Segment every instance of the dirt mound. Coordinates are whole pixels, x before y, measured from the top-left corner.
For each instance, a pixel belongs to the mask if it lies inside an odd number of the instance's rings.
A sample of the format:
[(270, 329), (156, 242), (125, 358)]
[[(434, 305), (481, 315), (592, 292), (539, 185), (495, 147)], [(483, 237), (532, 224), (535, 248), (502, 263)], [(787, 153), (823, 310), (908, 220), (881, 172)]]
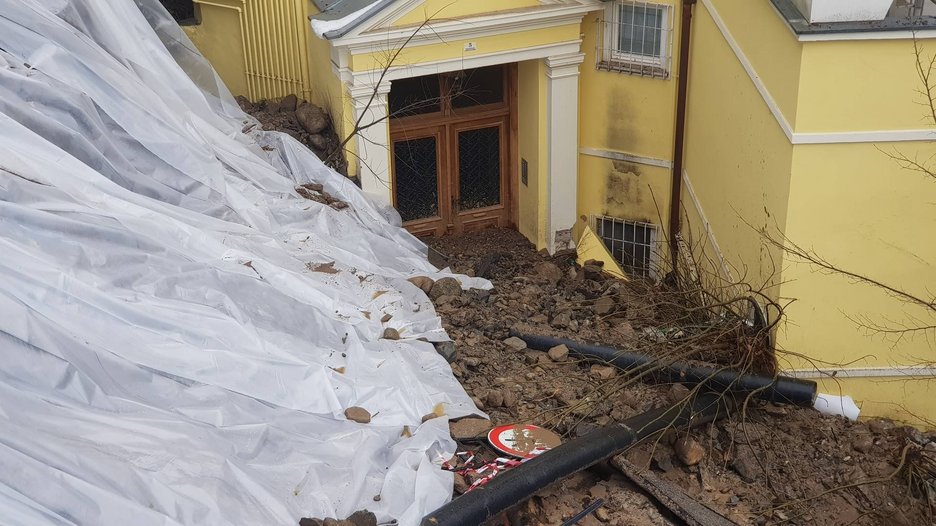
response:
[[(683, 314), (668, 304), (669, 293), (659, 285), (617, 281), (599, 272), (575, 266), (573, 254), (550, 255), (537, 251), (517, 232), (490, 230), (429, 241), (432, 248), (445, 256), (454, 271), (490, 278), (495, 289), (440, 296), (434, 301), (459, 352), (451, 368), (476, 403), (490, 414), (493, 426), (521, 422), (547, 427), (569, 439), (685, 397), (691, 390), (683, 385), (648, 385), (603, 365), (578, 360), (559, 349), (550, 353), (532, 350), (509, 340), (509, 329), (519, 327), (530, 332), (601, 343), (667, 357), (682, 345), (691, 359), (707, 363), (734, 363), (742, 346), (751, 343), (743, 333), (696, 333)], [(750, 401), (742, 413), (688, 433), (669, 432), (656, 440), (633, 447), (621, 457), (671, 483), (696, 500), (739, 524), (815, 524), (819, 525), (934, 524), (924, 491), (932, 491), (932, 471), (914, 491), (908, 491), (907, 467), (913, 461), (925, 466), (936, 447), (936, 436), (886, 422), (854, 423), (807, 409)], [(553, 485), (507, 514), (510, 524), (560, 524), (598, 498), (605, 500), (601, 509), (578, 524), (660, 525), (681, 523), (611, 466), (603, 464)], [(488, 462), (498, 456), (477, 437), (460, 440), (461, 448)], [(762, 362), (747, 360), (748, 369), (769, 368)], [(473, 480), (457, 480), (455, 489), (464, 491)]]

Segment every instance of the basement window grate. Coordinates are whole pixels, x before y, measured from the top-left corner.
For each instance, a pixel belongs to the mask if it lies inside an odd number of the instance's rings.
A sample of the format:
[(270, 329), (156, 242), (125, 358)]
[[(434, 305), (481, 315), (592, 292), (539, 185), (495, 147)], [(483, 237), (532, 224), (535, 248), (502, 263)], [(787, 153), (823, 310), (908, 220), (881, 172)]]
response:
[(656, 279), (658, 267), (657, 261), (658, 253), (658, 227), (653, 223), (626, 220), (605, 216), (593, 216), (591, 223), (596, 234), (603, 242), (614, 258), (631, 277)]

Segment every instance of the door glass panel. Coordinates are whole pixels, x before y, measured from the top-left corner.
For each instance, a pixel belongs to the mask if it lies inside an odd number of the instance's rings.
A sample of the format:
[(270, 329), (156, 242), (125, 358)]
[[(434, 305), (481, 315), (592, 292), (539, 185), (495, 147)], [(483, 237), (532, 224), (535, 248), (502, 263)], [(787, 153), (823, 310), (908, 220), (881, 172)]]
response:
[(504, 97), (503, 66), (492, 66), (484, 68), (469, 70), (458, 73), (452, 83), (451, 94), (451, 105), (456, 109), (488, 104), (503, 103)]
[(461, 210), (470, 210), (500, 204), (500, 126), (484, 128), (459, 132), (458, 136), (459, 174), (459, 204)]
[(420, 77), (401, 79), (392, 81), (390, 93), (388, 99), (391, 118), (396, 118), (436, 112), (441, 111), (441, 90), (438, 74)]
[(393, 143), (397, 208), (404, 222), (439, 216), (438, 175), (437, 149), (435, 136), (414, 139), (399, 141)]

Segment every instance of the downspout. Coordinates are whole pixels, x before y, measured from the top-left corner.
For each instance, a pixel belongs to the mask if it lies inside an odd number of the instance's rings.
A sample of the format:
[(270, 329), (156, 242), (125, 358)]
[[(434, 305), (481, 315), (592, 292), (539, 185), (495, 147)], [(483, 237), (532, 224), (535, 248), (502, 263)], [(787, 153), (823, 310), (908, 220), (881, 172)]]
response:
[(681, 199), (686, 117), (689, 63), (690, 45), (693, 6), (696, 4), (696, 0), (683, 0), (682, 5), (683, 9), (681, 21), (678, 64), (676, 114), (670, 208), (669, 240), (672, 269), (678, 268), (678, 254), (679, 250), (678, 237), (681, 231)]

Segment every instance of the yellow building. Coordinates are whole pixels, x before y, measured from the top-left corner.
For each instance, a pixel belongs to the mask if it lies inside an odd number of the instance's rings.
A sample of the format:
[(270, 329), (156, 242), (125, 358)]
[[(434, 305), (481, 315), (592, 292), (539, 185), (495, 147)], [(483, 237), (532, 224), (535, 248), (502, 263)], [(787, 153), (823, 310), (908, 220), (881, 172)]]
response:
[(352, 171), (368, 194), (398, 209), (411, 232), (426, 235), (496, 226), (515, 227), (540, 247), (555, 250), (571, 245), (582, 226), (590, 222), (630, 273), (650, 273), (668, 249), (661, 241), (676, 230), (702, 248), (724, 277), (767, 285), (770, 298), (781, 303), (795, 298), (776, 337), (783, 367), (792, 374), (821, 378), (826, 392), (854, 395), (867, 415), (885, 415), (909, 421), (936, 420), (936, 405), (926, 397), (936, 372), (934, 333), (870, 335), (860, 325), (935, 324), (932, 315), (876, 288), (822, 272), (765, 243), (760, 228), (814, 250), (833, 264), (923, 296), (933, 295), (936, 257), (936, 181), (900, 167), (893, 154), (924, 160), (936, 153), (928, 107), (922, 103), (910, 22), (923, 49), (936, 35), (932, 4), (910, 0), (499, 0), (194, 0), (198, 17), (186, 30), (235, 93), (257, 100), (295, 93), (329, 109), (342, 138), (359, 129), (347, 150)]

